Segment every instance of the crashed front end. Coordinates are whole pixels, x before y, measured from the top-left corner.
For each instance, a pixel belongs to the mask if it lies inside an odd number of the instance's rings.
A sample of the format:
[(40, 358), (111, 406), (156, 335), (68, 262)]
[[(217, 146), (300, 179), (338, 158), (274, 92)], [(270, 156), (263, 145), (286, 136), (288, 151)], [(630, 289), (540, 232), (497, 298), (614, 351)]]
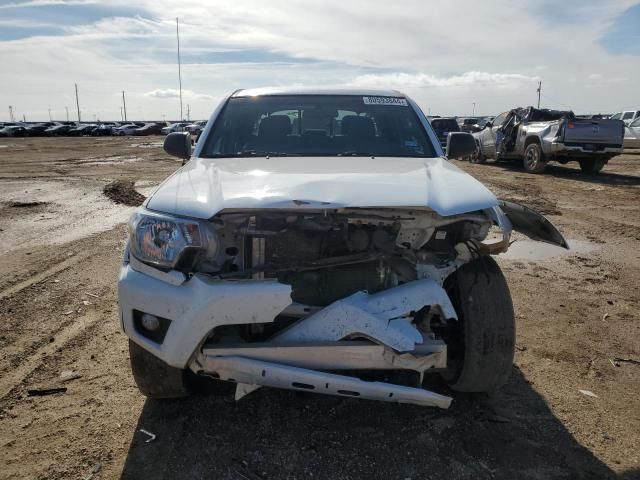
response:
[[(262, 386), (446, 408), (452, 399), (421, 388), (424, 373), (447, 370), (447, 331), (458, 319), (447, 289), (447, 278), (462, 266), (484, 255), (499, 253), (507, 249), (512, 225), (499, 206), (462, 214), (441, 216), (429, 208), (225, 209), (206, 221), (160, 215), (143, 209), (132, 218), (129, 248), (120, 276), (119, 295), (124, 330), (133, 341), (172, 367), (190, 369), (197, 374), (237, 383), (236, 399)], [(387, 382), (390, 375), (407, 373), (411, 382)], [(378, 378), (386, 381), (365, 381), (361, 378)]]

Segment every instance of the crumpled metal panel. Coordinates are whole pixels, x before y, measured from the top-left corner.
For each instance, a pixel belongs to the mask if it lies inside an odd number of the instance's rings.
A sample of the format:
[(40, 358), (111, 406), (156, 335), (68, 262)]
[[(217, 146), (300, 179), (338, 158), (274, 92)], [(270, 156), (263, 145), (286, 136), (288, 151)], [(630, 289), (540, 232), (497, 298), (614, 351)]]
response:
[(446, 318), (458, 318), (447, 294), (442, 287), (432, 279), (428, 278), (407, 283), (394, 288), (370, 295), (365, 292), (358, 292), (346, 298), (335, 302), (316, 313), (299, 321), (275, 337), (272, 341), (280, 343), (298, 343), (324, 341), (335, 341), (347, 338), (362, 337), (368, 338), (402, 352), (414, 350), (416, 344), (422, 343), (423, 339), (421, 333), (411, 323), (410, 313), (419, 310), (427, 305), (439, 306)]

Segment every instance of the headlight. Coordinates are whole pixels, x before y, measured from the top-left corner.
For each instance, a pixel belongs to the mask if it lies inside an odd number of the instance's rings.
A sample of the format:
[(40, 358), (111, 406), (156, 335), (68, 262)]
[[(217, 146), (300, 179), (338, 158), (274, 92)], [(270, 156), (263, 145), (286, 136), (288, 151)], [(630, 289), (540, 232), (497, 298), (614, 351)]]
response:
[(198, 259), (204, 257), (211, 258), (216, 255), (218, 242), (216, 235), (212, 228), (204, 222), (194, 219), (179, 218), (145, 211), (134, 213), (129, 223), (130, 233), (130, 253), (140, 261), (165, 269), (187, 269), (195, 264)]

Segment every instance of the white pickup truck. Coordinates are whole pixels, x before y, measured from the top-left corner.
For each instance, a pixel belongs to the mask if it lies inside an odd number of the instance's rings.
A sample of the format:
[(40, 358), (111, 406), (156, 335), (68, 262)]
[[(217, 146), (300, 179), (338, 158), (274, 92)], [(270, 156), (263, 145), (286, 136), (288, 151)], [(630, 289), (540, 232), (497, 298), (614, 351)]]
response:
[(556, 161), (563, 164), (573, 161), (578, 161), (583, 172), (597, 174), (611, 158), (623, 152), (624, 124), (621, 120), (601, 119), (577, 119), (573, 112), (542, 109), (528, 107), (514, 109), (500, 114), (481, 131), (473, 134), (478, 147), (476, 153), (469, 158), (474, 163), (485, 163), (488, 158), (503, 160), (522, 160), (525, 171), (532, 173), (542, 173), (549, 161)]
[[(509, 287), (492, 255), (508, 250), (512, 227), (531, 237), (568, 248), (561, 234), (542, 215), (516, 204), (500, 201), (482, 184), (450, 163), (424, 113), (410, 98), (396, 91), (259, 89), (237, 91), (221, 103), (208, 122), (194, 151), (188, 132), (169, 133), (163, 147), (170, 154), (189, 161), (157, 189), (131, 218), (129, 239), (119, 279), (119, 301), (123, 330), (129, 338), (131, 367), (140, 391), (151, 398), (186, 396), (203, 379), (236, 383), (236, 400), (262, 386), (342, 396), (447, 408), (453, 398), (424, 388), (422, 379), (428, 372), (440, 375), (455, 391), (486, 392), (497, 390), (510, 376), (515, 344), (514, 314)], [(445, 153), (450, 158), (467, 157), (476, 147), (469, 133), (449, 133)]]
[(618, 112), (612, 115), (608, 119), (617, 120), (621, 120), (628, 126), (640, 117), (640, 110), (630, 110), (626, 111)]

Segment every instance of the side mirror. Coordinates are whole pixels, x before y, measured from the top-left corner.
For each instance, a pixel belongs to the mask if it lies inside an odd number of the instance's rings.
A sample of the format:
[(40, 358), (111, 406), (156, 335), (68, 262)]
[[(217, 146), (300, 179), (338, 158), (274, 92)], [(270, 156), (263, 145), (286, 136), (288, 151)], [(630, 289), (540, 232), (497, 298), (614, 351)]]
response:
[(493, 126), (492, 122), (489, 121), (488, 123), (487, 121), (484, 127), (485, 128), (491, 128)]
[(472, 134), (460, 132), (450, 132), (447, 137), (446, 154), (447, 158), (452, 159), (459, 159), (467, 157), (475, 153), (477, 147), (474, 136)]
[(163, 146), (166, 153), (184, 160), (188, 160), (191, 156), (192, 147), (191, 136), (188, 132), (176, 132), (166, 135)]

